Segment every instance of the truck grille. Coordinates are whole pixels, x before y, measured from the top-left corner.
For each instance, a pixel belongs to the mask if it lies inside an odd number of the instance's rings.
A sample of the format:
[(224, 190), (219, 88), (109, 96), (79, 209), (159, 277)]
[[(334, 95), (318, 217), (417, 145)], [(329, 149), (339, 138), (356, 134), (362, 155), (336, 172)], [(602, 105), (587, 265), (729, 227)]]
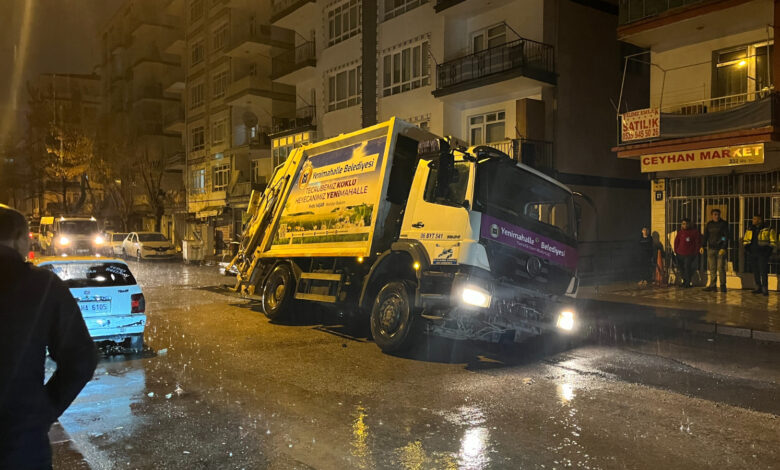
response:
[(531, 276), (526, 270), (526, 265), (530, 255), (520, 250), (512, 248), (498, 242), (482, 238), (481, 243), (485, 246), (491, 271), (499, 278), (505, 278), (527, 287), (543, 291), (552, 294), (563, 294), (567, 288), (573, 274), (558, 266), (551, 264), (546, 260), (541, 260), (541, 269), (537, 275)]

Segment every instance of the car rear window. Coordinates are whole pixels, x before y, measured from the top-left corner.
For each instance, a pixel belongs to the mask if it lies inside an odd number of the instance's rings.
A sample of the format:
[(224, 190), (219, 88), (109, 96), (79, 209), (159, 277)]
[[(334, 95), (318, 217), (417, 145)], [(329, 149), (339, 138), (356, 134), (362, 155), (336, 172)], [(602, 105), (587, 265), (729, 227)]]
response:
[(136, 281), (134, 277), (127, 266), (121, 263), (100, 263), (88, 262), (80, 263), (77, 262), (73, 263), (61, 263), (47, 264), (40, 267), (52, 271), (70, 287), (102, 287), (135, 285)]

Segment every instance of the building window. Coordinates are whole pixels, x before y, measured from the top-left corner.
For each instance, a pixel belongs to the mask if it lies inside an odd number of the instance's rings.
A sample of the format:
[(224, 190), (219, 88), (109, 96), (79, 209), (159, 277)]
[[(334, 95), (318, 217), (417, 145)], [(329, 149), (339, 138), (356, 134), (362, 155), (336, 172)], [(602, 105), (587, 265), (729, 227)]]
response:
[(421, 5), (427, 3), (428, 0), (385, 0), (385, 15), (384, 19), (387, 20), (400, 15)]
[(313, 137), (313, 133), (307, 131), (273, 139), (272, 144), (272, 155), (274, 168), (283, 163), (290, 154), (294, 148), (300, 147), (311, 142)]
[(199, 83), (192, 86), (190, 90), (190, 108), (195, 108), (204, 104), (204, 89), (205, 88), (203, 83)]
[(202, 18), (204, 13), (204, 9), (203, 0), (195, 0), (191, 3), (190, 12), (190, 22), (194, 22)]
[(213, 191), (217, 191), (224, 190), (227, 188), (229, 180), (230, 168), (230, 164), (223, 164), (213, 168), (213, 174), (212, 185)]
[(748, 46), (743, 46), (715, 52), (713, 60), (714, 72), (714, 83), (712, 89), (713, 100), (709, 111), (716, 111), (739, 105), (747, 101), (751, 101), (764, 92), (768, 93), (772, 84), (771, 69), (769, 65), (769, 59), (773, 51), (773, 44), (761, 43)]
[(505, 112), (502, 111), (483, 114), (469, 117), (469, 133), (470, 145), (480, 145), (490, 143), (498, 142), (506, 139), (505, 134)]
[(255, 184), (267, 184), (267, 176), (262, 174), (262, 169), (261, 160), (251, 160), (251, 182)]
[(190, 185), (190, 192), (195, 194), (204, 193), (205, 191), (205, 169), (198, 169), (191, 172)]
[(226, 119), (220, 119), (212, 122), (212, 130), (211, 134), (212, 140), (212, 144), (216, 145), (224, 142), (226, 133)]
[(201, 150), (205, 148), (205, 132), (203, 126), (199, 126), (191, 129), (191, 151)]
[(350, 0), (344, 2), (337, 6), (330, 9), (327, 14), (328, 22), (328, 47), (336, 44), (360, 33), (361, 21), (361, 2), (358, 0)]
[(202, 40), (192, 45), (191, 50), (191, 65), (196, 65), (200, 63), (204, 60), (205, 56), (205, 48)]
[(353, 68), (333, 73), (328, 77), (328, 111), (350, 107), (361, 103), (362, 84), (361, 75), (362, 67), (359, 65)]
[(388, 96), (418, 88), (430, 84), (430, 77), (428, 63), (428, 41), (394, 51), (383, 56), (383, 96)]
[(224, 96), (226, 92), (229, 80), (229, 75), (228, 71), (224, 71), (216, 73), (212, 77), (212, 94), (214, 98), (218, 98)]
[(506, 25), (503, 23), (490, 27), (475, 33), (472, 36), (472, 52), (476, 53), (483, 50), (502, 45), (502, 44), (506, 43)]
[(221, 50), (225, 46), (227, 42), (228, 32), (228, 24), (224, 24), (219, 27), (213, 31), (212, 38), (212, 47), (213, 51), (217, 51)]

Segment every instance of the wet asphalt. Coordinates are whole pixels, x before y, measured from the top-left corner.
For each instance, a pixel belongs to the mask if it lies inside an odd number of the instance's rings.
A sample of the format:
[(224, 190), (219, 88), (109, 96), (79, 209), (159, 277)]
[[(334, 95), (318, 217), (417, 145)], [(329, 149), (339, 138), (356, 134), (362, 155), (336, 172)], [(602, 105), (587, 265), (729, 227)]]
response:
[[(146, 351), (140, 355), (104, 354), (93, 379), (60, 420), (72, 448), (94, 469), (328, 469), (713, 468), (777, 468), (780, 459), (780, 349), (776, 344), (648, 331), (608, 332), (565, 343), (544, 339), (512, 346), (451, 342), (433, 338), (411, 354), (402, 357), (383, 354), (370, 340), (339, 324), (337, 317), (319, 312), (303, 312), (294, 324), (271, 324), (254, 305), (218, 287), (231, 279), (219, 275), (214, 267), (187, 266), (177, 262), (130, 264), (147, 298)], [(73, 468), (72, 453), (55, 452), (55, 468)]]

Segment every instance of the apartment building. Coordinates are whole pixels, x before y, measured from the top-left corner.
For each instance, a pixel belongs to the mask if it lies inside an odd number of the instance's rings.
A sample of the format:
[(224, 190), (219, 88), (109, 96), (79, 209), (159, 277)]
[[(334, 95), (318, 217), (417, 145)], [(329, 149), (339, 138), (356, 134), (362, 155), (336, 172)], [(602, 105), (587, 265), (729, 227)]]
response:
[(609, 130), (615, 118), (622, 55), (613, 30), (617, 27), (617, 6), (608, 2), (552, 0), (272, 0), (271, 25), (294, 31), (295, 48), (274, 56), (272, 80), (295, 88), (295, 111), (285, 115), (276, 115), (270, 144), (275, 162), (282, 161), (292, 148), (313, 139), (327, 138), (396, 116), (442, 135), (452, 135), (469, 144), (489, 144), (502, 150), (523, 162), (549, 173), (593, 199), (599, 211), (583, 210), (583, 265), (586, 270), (614, 269), (630, 261), (636, 234), (649, 213), (646, 179), (639, 174), (637, 162), (615, 159), (610, 151), (615, 137)]
[[(729, 223), (731, 240), (728, 252), (728, 285), (735, 288), (752, 286), (752, 275), (745, 275), (746, 263), (740, 239), (753, 215), (761, 215), (776, 229), (780, 228), (780, 152), (777, 133), (778, 111), (774, 80), (780, 72), (780, 53), (774, 45), (780, 23), (780, 2), (770, 0), (754, 1), (699, 1), (667, 2), (627, 0), (620, 3), (620, 23), (617, 32), (620, 39), (645, 49), (644, 53), (630, 56), (626, 63), (643, 61), (651, 65), (649, 106), (632, 106), (622, 103), (615, 151), (619, 160), (638, 160), (643, 173), (651, 179), (652, 230), (658, 233), (665, 246), (670, 247), (682, 217), (689, 217), (700, 229), (710, 218), (711, 210), (717, 208)], [(771, 265), (770, 288), (776, 290), (780, 264), (773, 258)]]
[(178, 242), (184, 237), (185, 217), (183, 174), (185, 167), (184, 150), (180, 133), (171, 122), (177, 117), (183, 122), (181, 96), (184, 80), (180, 56), (169, 52), (167, 48), (172, 42), (181, 41), (184, 36), (182, 18), (169, 13), (158, 0), (126, 0), (100, 31), (102, 92), (103, 96), (102, 120), (106, 134), (130, 143), (125, 150), (127, 157), (137, 164), (138, 174), (134, 176), (136, 190), (133, 194), (133, 215), (130, 228), (150, 230), (160, 229), (165, 235)]

